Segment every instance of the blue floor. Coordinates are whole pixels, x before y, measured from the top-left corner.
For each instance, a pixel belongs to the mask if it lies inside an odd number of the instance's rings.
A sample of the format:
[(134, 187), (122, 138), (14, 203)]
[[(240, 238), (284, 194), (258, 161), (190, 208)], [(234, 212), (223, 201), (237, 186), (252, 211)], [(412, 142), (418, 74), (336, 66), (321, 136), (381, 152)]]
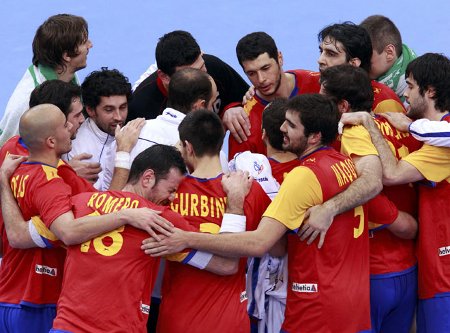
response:
[(2, 116), (8, 99), (20, 78), (31, 62), (31, 44), (36, 28), (50, 15), (66, 12), (83, 16), (89, 23), (90, 37), (94, 45), (89, 55), (87, 68), (79, 72), (81, 80), (91, 71), (105, 66), (120, 69), (133, 83), (154, 59), (154, 47), (159, 37), (165, 33), (177, 29), (188, 30), (195, 36), (204, 51), (219, 56), (243, 74), (235, 58), (235, 45), (242, 36), (250, 32), (264, 30), (273, 36), (284, 55), (285, 62), (284, 69), (300, 68), (317, 69), (316, 59), (318, 55), (317, 32), (328, 24), (350, 20), (358, 23), (368, 15), (381, 14), (388, 16), (397, 24), (405, 42), (421, 54), (428, 51), (450, 54), (450, 21), (448, 17), (450, 2), (437, 0), (423, 1), (352, 0), (342, 1), (329, 0), (323, 1), (288, 0), (206, 1), (177, 1), (169, 0), (156, 2), (149, 0), (122, 1), (116, 0), (80, 0), (74, 1), (38, 0), (1, 0), (0, 5), (0, 67), (2, 71), (0, 78), (0, 116)]

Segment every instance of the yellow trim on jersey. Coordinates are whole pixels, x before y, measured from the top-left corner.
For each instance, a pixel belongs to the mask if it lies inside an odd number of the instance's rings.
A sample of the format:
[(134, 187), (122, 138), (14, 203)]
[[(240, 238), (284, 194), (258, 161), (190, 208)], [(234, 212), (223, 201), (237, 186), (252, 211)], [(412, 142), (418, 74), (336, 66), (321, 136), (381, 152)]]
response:
[(372, 110), (374, 113), (378, 114), (388, 112), (395, 112), (404, 113), (404, 109), (401, 104), (399, 104), (396, 100), (392, 99), (387, 99), (378, 103), (374, 110)]
[(345, 126), (341, 138), (341, 152), (347, 156), (351, 157), (358, 156), (360, 157), (370, 155), (374, 155), (378, 156), (378, 153), (372, 142), (371, 138), (369, 133), (364, 126), (359, 125), (357, 126)]
[(321, 186), (316, 176), (312, 170), (306, 167), (300, 166), (293, 169), (287, 176), (283, 182), (278, 193), (263, 215), (277, 220), (291, 230), (298, 228), (302, 225), (307, 208), (323, 203), (323, 195)]
[(57, 168), (45, 165), (42, 165), (42, 168), (46, 176), (47, 180), (48, 181), (49, 181), (55, 178), (60, 178), (57, 173)]
[(57, 167), (57, 168), (61, 166), (61, 165), (65, 165), (65, 162), (64, 161), (60, 159), (58, 162)]
[(165, 256), (163, 257), (166, 259), (170, 261), (183, 262), (184, 259), (188, 256), (189, 252), (185, 252), (187, 253), (177, 253)]
[(259, 102), (253, 97), (253, 98), (246, 103), (243, 108), (247, 115), (249, 115), (254, 106)]
[(401, 159), (413, 165), (428, 181), (439, 182), (445, 180), (450, 183), (450, 148), (432, 146), (425, 144), (418, 150)]
[(217, 234), (219, 233), (220, 227), (220, 226), (214, 223), (209, 223), (209, 222), (207, 223), (201, 223), (200, 226), (200, 232), (206, 233)]
[(55, 241), (58, 240), (58, 239), (54, 233), (49, 230), (39, 216), (33, 216), (31, 219), (31, 224), (32, 222), (35, 227), (35, 228), (40, 236), (51, 241)]

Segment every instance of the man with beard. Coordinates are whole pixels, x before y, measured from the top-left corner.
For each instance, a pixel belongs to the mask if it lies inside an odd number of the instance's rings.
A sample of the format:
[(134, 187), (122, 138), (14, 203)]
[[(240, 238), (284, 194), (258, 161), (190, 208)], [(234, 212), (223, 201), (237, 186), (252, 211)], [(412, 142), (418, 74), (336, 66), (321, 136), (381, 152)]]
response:
[[(202, 249), (228, 256), (260, 256), (272, 249), (272, 254), (280, 256), (285, 250), (284, 244), (277, 243), (288, 231), (298, 229), (305, 221), (305, 214), (307, 209), (346, 189), (357, 177), (355, 167), (351, 160), (327, 146), (336, 139), (339, 113), (335, 104), (325, 97), (315, 94), (295, 96), (289, 101), (286, 119), (281, 128), (284, 134), (283, 149), (294, 152), (301, 160), (301, 165), (290, 172), (285, 179), (278, 194), (269, 206), (255, 231), (233, 234), (208, 235), (203, 233), (187, 233), (177, 230), (168, 238), (159, 242), (146, 242), (147, 253), (162, 255), (178, 251), (185, 247)], [(369, 285), (368, 237), (366, 211), (361, 205), (354, 209), (335, 217), (336, 222), (330, 230), (330, 239), (320, 251), (317, 247), (309, 247), (299, 239), (295, 233), (288, 233), (287, 239), (288, 257), (288, 291), (285, 318), (282, 328), (282, 332), (321, 332), (325, 331), (344, 332), (370, 332)]]
[(254, 32), (243, 37), (238, 43), (236, 47), (236, 53), (239, 62), (247, 76), (255, 88), (255, 95), (245, 103), (244, 110), (248, 114), (251, 126), (251, 134), (248, 136), (247, 141), (239, 142), (231, 135), (229, 139), (229, 161), (233, 158), (236, 153), (248, 150), (254, 153), (266, 154), (266, 148), (263, 142), (261, 129), (262, 115), (264, 108), (273, 100), (280, 97), (289, 98), (301, 94), (318, 92), (320, 88), (319, 79), (319, 73), (315, 73), (303, 70), (283, 71), (283, 57), (281, 53), (278, 49), (273, 38), (264, 32)]
[[(450, 326), (448, 311), (450, 304), (450, 255), (450, 229), (448, 225), (450, 214), (450, 206), (448, 202), (450, 191), (450, 148), (437, 147), (425, 145), (420, 149), (397, 161), (373, 120), (367, 113), (347, 114), (342, 120), (347, 124), (362, 124), (366, 127), (379, 154), (383, 170), (383, 184), (388, 185), (406, 184), (410, 182), (421, 181), (419, 188), (419, 231), (417, 252), (418, 256), (418, 287), (419, 299), (417, 319), (418, 331), (423, 332), (446, 332)], [(415, 119), (423, 118), (434, 121), (440, 120), (450, 122), (450, 60), (441, 54), (428, 53), (413, 60), (406, 69), (407, 85), (404, 95), (410, 106), (408, 116)]]
[[(84, 105), (89, 116), (79, 129), (77, 137), (72, 143), (72, 150), (67, 154), (63, 156), (64, 160), (69, 161), (75, 156), (82, 153), (89, 153), (92, 157), (86, 161), (98, 162), (104, 168), (109, 150), (115, 147), (117, 152), (130, 152), (136, 142), (139, 133), (145, 121), (141, 118), (136, 120), (127, 126), (135, 128), (134, 135), (128, 135), (121, 140), (116, 140), (119, 135), (124, 134), (120, 129), (124, 124), (128, 114), (128, 102), (131, 96), (131, 86), (126, 77), (116, 69), (110, 70), (106, 68), (102, 68), (101, 70), (93, 72), (86, 77), (81, 87)], [(98, 179), (93, 186), (97, 189), (107, 189), (104, 177), (103, 169), (98, 175)], [(118, 146), (112, 145), (115, 140)]]

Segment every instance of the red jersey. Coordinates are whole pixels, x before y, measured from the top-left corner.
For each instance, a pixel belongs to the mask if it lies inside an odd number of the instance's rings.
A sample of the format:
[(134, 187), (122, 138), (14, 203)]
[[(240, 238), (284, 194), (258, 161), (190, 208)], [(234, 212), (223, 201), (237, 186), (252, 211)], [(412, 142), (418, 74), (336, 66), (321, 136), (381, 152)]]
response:
[[(418, 259), (418, 273), (419, 299), (425, 299), (435, 297), (442, 293), (450, 294), (450, 205), (448, 201), (450, 194), (450, 148), (437, 147), (426, 145), (402, 159), (414, 166), (430, 183), (423, 182), (419, 187), (419, 227), (417, 253)], [(442, 120), (450, 122), (450, 115), (446, 114)]]
[(273, 177), (277, 180), (279, 184), (282, 184), (283, 180), (292, 169), (300, 165), (301, 163), (300, 159), (296, 159), (286, 162), (279, 162), (276, 160), (272, 158), (268, 158), (270, 164), (272, 169), (272, 173)]
[[(166, 268), (162, 290), (162, 299), (158, 321), (158, 331), (167, 333), (184, 332), (190, 331), (199, 333), (204, 332), (249, 332), (250, 326), (247, 310), (247, 299), (245, 291), (245, 267), (246, 261), (242, 259), (237, 273), (230, 276), (221, 276), (189, 266), (174, 262), (166, 262)], [(184, 216), (190, 223), (199, 228), (201, 232), (218, 233), (226, 205), (226, 196), (221, 184), (222, 175), (212, 179), (200, 179), (188, 175), (180, 185), (176, 197), (171, 206), (173, 210)], [(250, 191), (245, 200), (244, 209), (247, 220), (247, 230), (255, 230), (265, 209), (271, 201), (258, 183), (254, 182)]]
[(392, 89), (385, 85), (379, 82), (372, 80), (371, 82), (374, 94), (374, 102), (372, 106), (372, 111), (377, 114), (388, 112), (396, 112), (407, 113), (402, 102), (397, 95)]
[[(266, 155), (266, 148), (262, 140), (262, 115), (264, 108), (271, 102), (260, 98), (256, 93), (244, 106), (244, 110), (247, 114), (249, 118), (251, 126), (251, 133), (246, 142), (238, 143), (233, 136), (229, 136), (229, 161), (233, 158), (236, 153), (245, 151), (249, 151)], [(297, 95), (309, 93), (318, 93), (320, 90), (320, 86), (319, 81), (320, 73), (304, 70), (294, 70), (286, 72), (294, 75), (295, 79), (295, 85), (289, 97), (291, 98)]]
[[(60, 292), (65, 254), (65, 250), (61, 248), (51, 249), (34, 248), (30, 249), (13, 249), (7, 243), (4, 247), (3, 261), (0, 270), (0, 303), (13, 306), (20, 304), (32, 306), (55, 305), (58, 299)], [(57, 169), (53, 167), (39, 163), (31, 163), (25, 162), (18, 167), (11, 179), (11, 187), (25, 220), (38, 215), (48, 229), (52, 223), (57, 217), (71, 210), (70, 198), (72, 189), (57, 175)]]
[[(369, 280), (369, 248), (367, 228), (367, 209), (362, 206), (358, 207), (335, 217), (333, 223), (327, 233), (326, 241), (320, 251), (315, 244), (309, 246), (300, 240), (296, 233), (288, 233), (288, 286), (285, 319), (281, 329), (286, 332), (358, 332), (370, 329)], [(263, 215), (277, 220), (293, 231), (301, 226), (307, 209), (324, 202), (347, 188), (358, 177), (352, 160), (330, 148), (320, 148), (302, 159), (302, 165), (292, 170), (287, 176), (274, 200)]]
[[(142, 241), (150, 236), (147, 232), (125, 225), (79, 245), (75, 245), (68, 248), (62, 292), (57, 306), (57, 316), (53, 324), (53, 329), (75, 332), (97, 333), (104, 332), (116, 333), (129, 332), (145, 332), (148, 318), (150, 300), (150, 296), (159, 265), (159, 261), (145, 254), (140, 248)], [(83, 193), (72, 198), (75, 217), (79, 217), (87, 215), (104, 215), (121, 209), (147, 207), (162, 212), (161, 216), (171, 221), (176, 227), (191, 231), (197, 230), (189, 225), (181, 216), (173, 212), (167, 207), (158, 206), (133, 193), (128, 192), (111, 191), (107, 192)]]

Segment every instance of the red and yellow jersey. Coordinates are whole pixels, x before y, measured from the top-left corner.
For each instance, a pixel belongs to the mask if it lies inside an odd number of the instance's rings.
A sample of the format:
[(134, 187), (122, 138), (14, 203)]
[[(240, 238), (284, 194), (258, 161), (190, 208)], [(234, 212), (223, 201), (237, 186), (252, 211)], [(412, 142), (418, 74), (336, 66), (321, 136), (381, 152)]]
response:
[(300, 159), (296, 159), (286, 162), (279, 162), (276, 160), (272, 158), (268, 158), (270, 164), (272, 169), (272, 174), (279, 184), (282, 184), (283, 180), (292, 169), (300, 165), (301, 163)]
[[(244, 110), (247, 114), (249, 118), (251, 126), (251, 133), (247, 140), (239, 144), (231, 135), (229, 141), (229, 161), (236, 155), (234, 154), (245, 151), (249, 151), (266, 155), (266, 148), (262, 140), (262, 114), (265, 108), (270, 102), (261, 98), (256, 93), (253, 98), (248, 101), (244, 106)], [(295, 86), (289, 98), (302, 94), (311, 93), (318, 93), (320, 90), (320, 85), (319, 81), (320, 73), (304, 70), (294, 70), (286, 72), (295, 76)]]
[[(286, 332), (355, 332), (370, 330), (369, 279), (369, 250), (367, 226), (367, 208), (359, 206), (335, 217), (334, 222), (328, 231), (323, 247), (319, 250), (315, 244), (309, 246), (300, 240), (296, 233), (289, 233), (288, 238), (288, 286), (285, 317), (282, 330)], [(291, 230), (295, 230), (301, 226), (308, 208), (322, 203), (344, 190), (358, 177), (352, 160), (326, 146), (301, 159), (302, 165), (292, 170), (287, 176), (275, 198), (264, 215), (277, 220)]]
[[(419, 227), (417, 253), (419, 266), (419, 298), (423, 299), (435, 297), (438, 293), (450, 293), (450, 206), (449, 202), (450, 192), (450, 148), (438, 147), (426, 145), (402, 159), (414, 166), (430, 183), (422, 183), (419, 187)], [(441, 119), (450, 122), (450, 116), (446, 115)]]
[[(371, 275), (382, 275), (386, 274), (390, 276), (396, 273), (400, 273), (410, 268), (416, 264), (416, 258), (414, 248), (414, 240), (407, 240), (398, 238), (388, 230), (383, 229), (374, 231), (370, 233), (370, 253)], [(370, 135), (363, 126), (346, 126), (341, 137), (341, 152), (351, 157), (361, 157), (369, 155), (379, 155), (371, 140)], [(394, 155), (399, 159), (420, 148), (422, 143), (413, 138), (409, 133), (397, 131), (385, 118), (379, 116), (375, 116), (375, 122), (385, 139)], [(416, 217), (417, 195), (415, 188), (410, 184), (404, 184), (393, 186), (385, 186), (382, 193), (390, 200), (394, 203), (397, 208), (410, 214)], [(373, 219), (369, 213), (369, 221), (373, 223)]]
[[(250, 326), (247, 311), (247, 297), (245, 291), (245, 260), (242, 259), (237, 273), (230, 276), (221, 276), (186, 265), (174, 262), (166, 262), (166, 268), (162, 290), (162, 299), (158, 321), (158, 331), (169, 333), (193, 331), (191, 332), (249, 332)], [(218, 233), (226, 206), (226, 196), (221, 184), (222, 175), (212, 179), (201, 179), (189, 176), (181, 183), (171, 207), (174, 211), (179, 213), (202, 232), (211, 233)], [(247, 230), (255, 230), (265, 209), (271, 201), (256, 180), (244, 202), (244, 211), (246, 216)]]
[[(51, 249), (32, 248), (24, 250), (11, 248), (8, 243), (4, 247), (3, 259), (0, 268), (0, 303), (11, 306), (21, 304), (38, 307), (42, 306), (55, 305), (60, 294), (65, 254), (65, 250), (61, 248)], [(40, 221), (48, 228), (55, 219), (71, 209), (71, 188), (58, 176), (56, 168), (44, 164), (27, 162), (20, 165), (13, 175), (10, 182), (12, 190), (25, 220), (29, 220), (33, 217), (40, 217)], [(7, 237), (3, 231), (3, 241)]]
[[(108, 332), (144, 332), (147, 323), (150, 304), (150, 296), (160, 262), (146, 254), (140, 248), (143, 240), (149, 237), (147, 232), (125, 225), (81, 244), (68, 247), (62, 293), (57, 306), (57, 315), (52, 328), (65, 331), (93, 333)], [(171, 221), (176, 227), (191, 231), (197, 230), (189, 225), (181, 216), (173, 212), (167, 207), (158, 206), (133, 193), (128, 192), (110, 191), (108, 192), (84, 193), (72, 198), (75, 217), (90, 215), (103, 215), (123, 209), (147, 207), (162, 212), (161, 216)]]
[(371, 82), (374, 94), (374, 102), (372, 106), (372, 111), (377, 114), (388, 112), (394, 112), (407, 113), (402, 102), (397, 95), (392, 89), (385, 85), (379, 82), (372, 80)]

